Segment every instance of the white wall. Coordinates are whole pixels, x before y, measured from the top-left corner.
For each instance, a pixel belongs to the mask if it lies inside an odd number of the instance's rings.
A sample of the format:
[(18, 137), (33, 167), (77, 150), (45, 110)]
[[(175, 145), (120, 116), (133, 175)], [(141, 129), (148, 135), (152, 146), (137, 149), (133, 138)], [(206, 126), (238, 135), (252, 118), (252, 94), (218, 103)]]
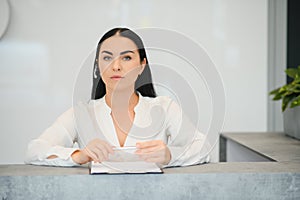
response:
[(174, 1), (168, 0), (162, 1), (156, 0), (148, 1), (144, 0), (134, 1), (125, 0), (103, 1), (74, 1), (68, 0), (62, 1), (54, 0), (50, 1), (30, 0), (26, 1), (10, 0), (11, 8), (11, 20), (7, 32), (0, 42), (0, 116), (1, 120), (0, 163), (22, 163), (25, 150), (29, 141), (36, 137), (56, 119), (58, 115), (70, 107), (72, 103), (72, 97), (73, 85), (81, 65), (84, 60), (95, 47), (102, 34), (111, 28), (117, 26), (126, 26), (131, 28), (158, 27), (176, 30), (192, 38), (204, 47), (216, 65), (223, 79), (226, 92), (226, 119), (223, 131), (266, 131), (267, 121), (267, 0), (230, 0)]

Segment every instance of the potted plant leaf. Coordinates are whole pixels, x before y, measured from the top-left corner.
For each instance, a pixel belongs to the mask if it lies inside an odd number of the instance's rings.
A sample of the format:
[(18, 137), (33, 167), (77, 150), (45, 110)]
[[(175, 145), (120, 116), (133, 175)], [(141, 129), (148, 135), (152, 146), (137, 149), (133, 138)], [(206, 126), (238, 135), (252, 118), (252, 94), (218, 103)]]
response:
[(283, 86), (274, 90), (269, 93), (270, 95), (274, 95), (273, 100), (282, 100), (282, 110), (283, 114), (284, 130), (285, 134), (286, 134), (297, 139), (300, 139), (300, 66), (297, 67), (299, 68), (289, 68), (285, 70), (285, 73), (294, 80), (291, 83), (283, 85)]

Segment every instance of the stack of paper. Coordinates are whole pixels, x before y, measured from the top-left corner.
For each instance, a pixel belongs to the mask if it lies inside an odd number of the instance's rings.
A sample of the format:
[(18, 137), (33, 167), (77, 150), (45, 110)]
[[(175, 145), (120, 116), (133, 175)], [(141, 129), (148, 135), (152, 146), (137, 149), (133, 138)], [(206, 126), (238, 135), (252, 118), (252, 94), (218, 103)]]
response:
[(114, 149), (114, 153), (113, 155), (109, 154), (109, 159), (110, 160), (99, 163), (97, 163), (93, 161), (91, 162), (90, 171), (91, 174), (114, 173), (163, 173), (161, 169), (154, 163), (147, 162), (140, 160), (138, 156), (133, 153), (137, 149), (134, 147), (120, 147)]

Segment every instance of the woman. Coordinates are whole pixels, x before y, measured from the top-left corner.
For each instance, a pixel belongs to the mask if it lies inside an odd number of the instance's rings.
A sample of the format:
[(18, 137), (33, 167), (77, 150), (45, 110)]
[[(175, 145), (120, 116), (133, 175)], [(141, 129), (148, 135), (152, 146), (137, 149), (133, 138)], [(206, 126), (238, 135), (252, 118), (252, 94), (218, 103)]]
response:
[[(83, 164), (93, 160), (97, 162), (108, 160), (110, 155), (114, 153), (114, 147), (134, 146), (138, 149), (134, 152), (142, 160), (159, 164), (163, 167), (189, 165), (208, 162), (209, 156), (203, 152), (209, 153), (210, 147), (205, 141), (205, 136), (192, 127), (183, 116), (180, 107), (168, 97), (164, 96), (157, 97), (152, 84), (151, 74), (143, 42), (137, 34), (126, 28), (114, 28), (106, 33), (98, 43), (95, 61), (92, 99), (88, 104), (93, 110), (99, 131), (104, 137), (98, 137), (83, 139), (87, 133), (78, 129), (74, 107), (60, 116), (53, 125), (46, 130), (40, 137), (30, 142), (25, 162), (29, 164), (63, 166), (71, 166)], [(79, 148), (72, 147), (75, 142), (79, 144)]]

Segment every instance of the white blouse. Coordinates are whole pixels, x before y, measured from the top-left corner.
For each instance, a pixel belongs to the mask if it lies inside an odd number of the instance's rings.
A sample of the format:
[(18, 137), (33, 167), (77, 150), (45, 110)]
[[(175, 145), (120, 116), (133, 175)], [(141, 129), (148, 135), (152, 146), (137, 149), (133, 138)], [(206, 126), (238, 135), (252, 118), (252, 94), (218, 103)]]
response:
[[(65, 112), (47, 129), (38, 138), (33, 140), (29, 143), (25, 161), (26, 164), (61, 166), (74, 166), (79, 165), (72, 160), (71, 156), (74, 151), (79, 149), (73, 146), (77, 142), (80, 149), (84, 148), (89, 141), (97, 137), (105, 140), (114, 146), (118, 147), (120, 146), (111, 115), (111, 109), (106, 103), (104, 97), (97, 100), (91, 100), (87, 103), (81, 103)], [(161, 140), (167, 145), (171, 153), (171, 160), (168, 165), (164, 165), (161, 167), (180, 166), (185, 166), (209, 162), (209, 152), (211, 148), (210, 144), (205, 139), (205, 135), (199, 132), (182, 113), (180, 106), (170, 98), (165, 96), (161, 96), (153, 98), (143, 96), (139, 94), (139, 101), (134, 109), (135, 115), (132, 127), (128, 133), (125, 141), (124, 146), (135, 146), (137, 141)], [(58, 158), (50, 159), (46, 158), (51, 155), (56, 155)]]

